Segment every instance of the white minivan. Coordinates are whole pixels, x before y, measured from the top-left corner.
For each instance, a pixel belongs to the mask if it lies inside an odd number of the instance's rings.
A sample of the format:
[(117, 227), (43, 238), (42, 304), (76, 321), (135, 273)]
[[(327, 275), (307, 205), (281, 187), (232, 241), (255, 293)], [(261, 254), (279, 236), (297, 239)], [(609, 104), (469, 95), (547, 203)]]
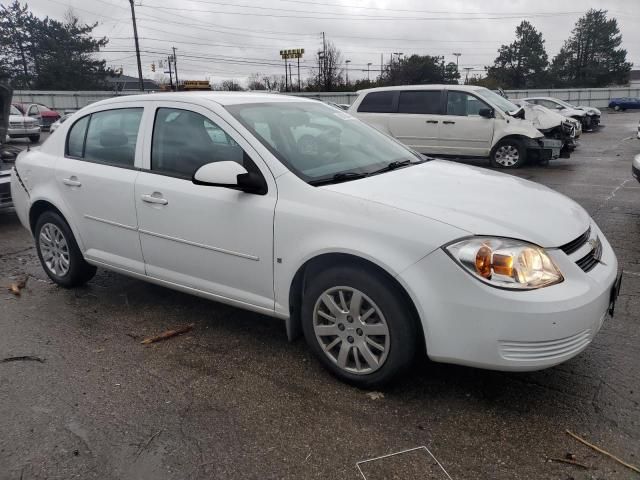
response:
[(483, 87), (456, 85), (414, 85), (410, 86), (381, 87), (359, 91), (359, 95), (349, 109), (349, 113), (402, 142), (417, 152), (430, 155), (461, 157), (488, 157), (495, 168), (518, 168), (528, 160), (544, 162), (559, 157), (563, 144), (560, 140), (546, 138), (529, 120), (525, 119), (522, 109), (505, 98)]
[(489, 170), (425, 158), (345, 112), (313, 100), (278, 95), (228, 92), (190, 92), (118, 97), (92, 104), (71, 116), (39, 149), (21, 152), (12, 171), (11, 190), (19, 220), (31, 231), (45, 273), (66, 289), (90, 281), (98, 266), (171, 288), (283, 319), (290, 337), (301, 331), (319, 360), (338, 377), (365, 388), (380, 385), (405, 369), (416, 354), (425, 352), (433, 360), (501, 370), (533, 370), (556, 365), (578, 354), (589, 345), (614, 305), (618, 289), (616, 256), (601, 230), (582, 207), (561, 194), (537, 184)]

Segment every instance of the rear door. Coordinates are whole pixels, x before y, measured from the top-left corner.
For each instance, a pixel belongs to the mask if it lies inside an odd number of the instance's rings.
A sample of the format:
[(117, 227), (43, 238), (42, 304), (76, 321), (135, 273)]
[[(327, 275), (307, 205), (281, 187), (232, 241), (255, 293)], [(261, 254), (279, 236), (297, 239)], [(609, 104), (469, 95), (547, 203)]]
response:
[(84, 254), (87, 259), (139, 274), (144, 274), (144, 264), (137, 230), (138, 226), (134, 200), (134, 189), (142, 148), (138, 135), (144, 110), (141, 105), (95, 112), (76, 120), (68, 132), (64, 156), (56, 162), (56, 179), (63, 198), (72, 216), (71, 220), (76, 227), (85, 249)]
[(394, 137), (411, 148), (422, 153), (442, 153), (439, 143), (439, 133), (443, 119), (442, 90), (404, 90), (399, 92), (397, 112), (389, 116), (389, 130)]
[(450, 155), (471, 156), (488, 156), (492, 146), (495, 118), (484, 118), (479, 115), (479, 110), (483, 108), (493, 108), (470, 92), (447, 90), (446, 117), (441, 123), (440, 138), (441, 153)]

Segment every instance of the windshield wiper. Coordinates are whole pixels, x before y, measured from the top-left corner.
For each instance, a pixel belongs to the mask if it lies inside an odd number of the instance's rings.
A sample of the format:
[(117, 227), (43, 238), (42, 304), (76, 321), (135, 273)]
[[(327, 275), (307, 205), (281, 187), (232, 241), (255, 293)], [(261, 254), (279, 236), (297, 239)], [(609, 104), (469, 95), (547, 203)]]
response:
[(368, 173), (372, 175), (385, 172), (394, 170), (403, 167), (413, 164), (424, 163), (420, 161), (412, 162), (411, 159), (393, 161), (381, 168)]
[(331, 177), (317, 180), (312, 180), (307, 183), (315, 186), (336, 183), (358, 179), (363, 178), (370, 175), (366, 173), (350, 172), (340, 172), (335, 174)]

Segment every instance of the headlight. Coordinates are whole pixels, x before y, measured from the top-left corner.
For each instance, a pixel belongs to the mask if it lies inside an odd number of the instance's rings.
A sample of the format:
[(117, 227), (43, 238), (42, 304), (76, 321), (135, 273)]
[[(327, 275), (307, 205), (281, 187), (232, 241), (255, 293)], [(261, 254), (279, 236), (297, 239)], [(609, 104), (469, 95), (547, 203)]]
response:
[(483, 282), (496, 287), (518, 290), (528, 290), (540, 288), (558, 283), (563, 281), (563, 276), (546, 252), (538, 246), (521, 241), (506, 238), (474, 237), (451, 244), (445, 247), (448, 254), (467, 271)]

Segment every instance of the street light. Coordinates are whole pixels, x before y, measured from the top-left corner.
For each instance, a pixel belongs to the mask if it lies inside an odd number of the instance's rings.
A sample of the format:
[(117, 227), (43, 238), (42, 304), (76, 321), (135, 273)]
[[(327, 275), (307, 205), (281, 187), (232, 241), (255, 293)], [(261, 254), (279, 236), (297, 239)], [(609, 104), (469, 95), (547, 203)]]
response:
[(367, 72), (368, 82), (370, 82), (370, 66), (373, 64), (371, 63), (367, 63)]
[(461, 55), (461, 53), (453, 53), (452, 55), (456, 56), (456, 66), (458, 69), (459, 62), (459, 58)]

